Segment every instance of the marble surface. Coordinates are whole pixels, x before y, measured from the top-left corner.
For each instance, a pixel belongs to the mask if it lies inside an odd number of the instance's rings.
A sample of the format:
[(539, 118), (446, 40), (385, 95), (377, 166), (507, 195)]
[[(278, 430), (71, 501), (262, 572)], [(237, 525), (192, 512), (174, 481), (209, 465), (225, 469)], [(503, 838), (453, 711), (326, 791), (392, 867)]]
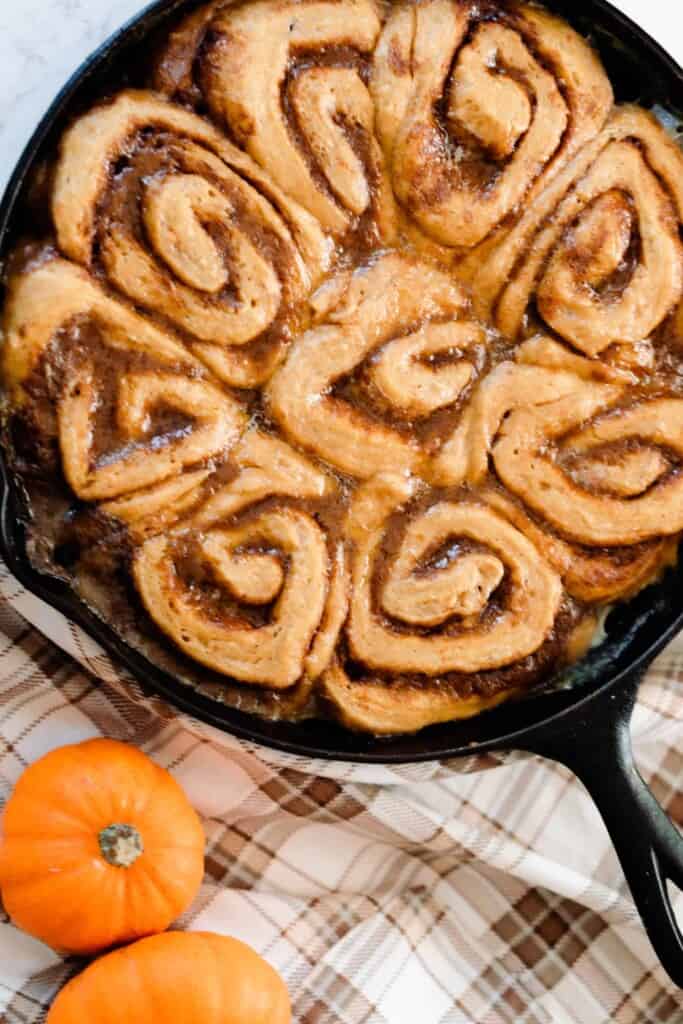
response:
[[(120, 26), (144, 6), (144, 0), (0, 0), (0, 190), (4, 186), (36, 123), (60, 88), (87, 55)], [(683, 6), (679, 0), (620, 0), (618, 5), (642, 25), (683, 64)]]

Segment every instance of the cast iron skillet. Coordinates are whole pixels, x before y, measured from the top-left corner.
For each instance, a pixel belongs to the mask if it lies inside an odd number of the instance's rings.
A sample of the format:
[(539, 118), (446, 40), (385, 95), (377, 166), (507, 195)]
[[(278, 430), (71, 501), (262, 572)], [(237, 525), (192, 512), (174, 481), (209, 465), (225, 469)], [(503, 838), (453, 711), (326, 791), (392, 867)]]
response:
[[(12, 476), (4, 452), (0, 451), (0, 550), (11, 571), (26, 588), (79, 624), (136, 676), (148, 692), (165, 698), (180, 710), (236, 736), (307, 757), (373, 763), (401, 763), (458, 758), (495, 750), (520, 749), (555, 759), (570, 768), (584, 782), (604, 818), (652, 944), (673, 981), (683, 988), (683, 936), (676, 923), (667, 891), (667, 878), (683, 889), (683, 841), (638, 774), (631, 750), (629, 723), (640, 679), (653, 658), (683, 626), (683, 565), (628, 604), (614, 609), (606, 623), (607, 639), (558, 685), (469, 721), (429, 728), (417, 735), (382, 741), (355, 735), (325, 720), (296, 724), (261, 720), (198, 694), (127, 646), (61, 580), (34, 571), (26, 554), (26, 503), (20, 483)], [(52, 104), (23, 153), (0, 206), (0, 261), (22, 229), (23, 199), (27, 178), (38, 160), (50, 151), (69, 118), (108, 90), (143, 83), (153, 37), (179, 15), (197, 6), (198, 0), (158, 0), (120, 30), (82, 65)], [(683, 71), (651, 38), (605, 0), (546, 0), (546, 5), (561, 14), (598, 47), (619, 101), (637, 100), (647, 107), (655, 103), (683, 112)]]

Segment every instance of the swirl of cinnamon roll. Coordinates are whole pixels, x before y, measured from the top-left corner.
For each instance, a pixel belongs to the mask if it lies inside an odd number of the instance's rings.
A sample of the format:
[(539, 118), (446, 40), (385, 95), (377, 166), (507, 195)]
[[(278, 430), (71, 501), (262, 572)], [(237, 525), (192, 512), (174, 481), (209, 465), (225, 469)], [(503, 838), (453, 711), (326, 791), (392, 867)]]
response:
[(266, 380), (281, 357), (299, 317), (299, 306), (328, 264), (330, 247), (313, 218), (277, 188), (258, 167), (205, 120), (148, 92), (129, 90), (78, 119), (63, 137), (52, 197), (52, 210), (61, 252), (97, 273), (144, 308), (164, 318), (185, 336), (194, 351), (224, 382), (249, 388)]
[(173, 530), (150, 537), (135, 551), (133, 576), (144, 605), (154, 621), (184, 653), (209, 668), (238, 680), (271, 689), (288, 689), (303, 681), (305, 692), (328, 665), (347, 610), (348, 588), (342, 543), (327, 535), (318, 521), (326, 504), (336, 500), (336, 486), (332, 479), (283, 442), (254, 430), (246, 434), (230, 457), (235, 476), (227, 483), (201, 493), (194, 512)]
[[(457, 321), (466, 304), (463, 292), (452, 278), (428, 265), (391, 252), (355, 272), (336, 308), (327, 313), (327, 322), (308, 331), (293, 344), (286, 361), (270, 381), (267, 394), (272, 413), (287, 435), (348, 475), (366, 479), (378, 472), (394, 469), (418, 470), (425, 457), (417, 436), (420, 421), (456, 402), (478, 372), (477, 351), (485, 345), (484, 329), (471, 321)], [(366, 406), (354, 404), (359, 394)], [(388, 409), (390, 422), (381, 419)]]
[(539, 407), (517, 409), (505, 422), (491, 452), (497, 474), (512, 492), (521, 496), (526, 504), (558, 529), (583, 544), (594, 547), (632, 545), (658, 537), (671, 536), (683, 530), (683, 478), (679, 472), (683, 451), (683, 400), (677, 397), (645, 397), (620, 405), (614, 402), (619, 397), (610, 387), (585, 384), (573, 394)]
[(481, 316), (492, 316), (498, 329), (513, 339), (521, 333), (532, 302), (541, 318), (569, 343), (589, 355), (598, 355), (614, 343), (635, 344), (647, 337), (679, 303), (683, 287), (683, 250), (679, 233), (683, 218), (683, 155), (652, 115), (639, 108), (627, 106), (616, 109), (602, 132), (583, 149), (538, 198), (484, 264), (479, 260), (469, 268), (469, 277), (476, 275), (476, 308)]
[(451, 436), (446, 439), (429, 469), (430, 478), (441, 485), (478, 484), (486, 477), (492, 445), (504, 419), (513, 410), (548, 403), (581, 390), (583, 380), (611, 385), (603, 389), (606, 402), (619, 396), (625, 381), (618, 369), (572, 354), (563, 346), (547, 337), (538, 336), (524, 343), (517, 349), (515, 362), (505, 361), (494, 368), (476, 389)]
[(371, 87), (377, 110), (377, 129), (390, 169), (394, 190), (404, 208), (427, 234), (444, 245), (469, 248), (481, 242), (523, 203), (532, 199), (582, 145), (601, 129), (612, 103), (612, 89), (595, 54), (567, 24), (534, 7), (520, 3), (499, 12), (495, 21), (466, 0), (426, 0), (394, 5), (377, 44)]
[(101, 503), (99, 507), (100, 512), (125, 524), (132, 538), (138, 542), (157, 534), (170, 527), (196, 506), (202, 494), (202, 486), (211, 476), (212, 471), (209, 467), (187, 472), (157, 485)]
[[(357, 229), (375, 241), (392, 242), (396, 226), (393, 199), (381, 149), (374, 135), (375, 110), (366, 83), (368, 63), (380, 31), (380, 20), (373, 0), (350, 0), (343, 4), (329, 0), (313, 0), (303, 3), (260, 0), (241, 6), (227, 6), (192, 15), (161, 60), (156, 84), (172, 95), (182, 92), (187, 96), (193, 58), (201, 48), (197, 85), (214, 115), (228, 125), (235, 139), (272, 177), (278, 185), (314, 215), (327, 232), (340, 236)], [(181, 52), (180, 72), (175, 52)]]
[[(204, 462), (230, 449), (241, 433), (247, 420), (240, 404), (207, 379), (200, 365), (178, 342), (103, 292), (84, 270), (64, 260), (47, 256), (10, 280), (4, 320), (3, 376), (13, 389), (15, 408), (30, 405), (32, 392), (40, 379), (49, 388), (56, 410), (55, 432), (65, 478), (78, 497), (90, 501), (119, 497), (179, 475), (185, 467)], [(146, 496), (152, 503), (160, 498), (153, 491)]]
[(525, 683), (525, 671), (504, 673), (538, 654), (551, 641), (562, 602), (561, 580), (526, 537), (484, 504), (472, 498), (452, 498), (423, 494), (414, 478), (396, 474), (382, 474), (358, 488), (348, 516), (347, 533), (353, 545), (351, 572), (353, 585), (346, 634), (350, 657), (365, 669), (368, 678), (351, 682), (338, 659), (323, 676), (324, 689), (347, 723), (379, 732), (408, 731), (432, 722), (468, 716), (495, 702)]
[(524, 503), (508, 492), (492, 487), (483, 489), (482, 494), (487, 503), (532, 541), (546, 560), (561, 576), (566, 590), (573, 597), (588, 604), (601, 605), (615, 601), (627, 599), (658, 578), (666, 567), (676, 563), (677, 538), (655, 540), (631, 546), (610, 548), (592, 548), (564, 538), (545, 523), (541, 524)]
[[(483, 487), (487, 502), (530, 538), (560, 574), (569, 593), (582, 601), (599, 602), (626, 596), (656, 576), (669, 557), (669, 543), (657, 540), (639, 544), (629, 539), (608, 544), (591, 545), (583, 539), (567, 540), (543, 520), (539, 523), (533, 514), (534, 502), (518, 489), (516, 498), (487, 483), (491, 457), (509, 422), (528, 411), (532, 418), (536, 410), (580, 408), (587, 395), (592, 395), (600, 408), (609, 408), (627, 395), (628, 373), (571, 353), (552, 339), (537, 337), (523, 344), (517, 351), (517, 362), (502, 362), (480, 383), (454, 431), (430, 466), (431, 478), (442, 486), (466, 485)], [(569, 440), (577, 482), (598, 490), (612, 488), (626, 499), (646, 490), (664, 467), (662, 452), (649, 448), (598, 452), (599, 458), (592, 460), (588, 451), (580, 458)], [(506, 480), (503, 454), (492, 469), (501, 480)], [(529, 449), (517, 445), (518, 458), (532, 458)], [(567, 518), (574, 514), (567, 508)]]

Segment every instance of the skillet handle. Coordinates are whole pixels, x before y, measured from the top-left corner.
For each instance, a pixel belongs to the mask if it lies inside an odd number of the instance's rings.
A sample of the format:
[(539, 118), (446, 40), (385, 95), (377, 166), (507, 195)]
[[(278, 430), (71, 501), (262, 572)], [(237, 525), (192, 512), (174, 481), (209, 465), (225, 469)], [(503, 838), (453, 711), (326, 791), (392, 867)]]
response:
[(637, 690), (637, 681), (620, 692), (598, 696), (568, 730), (545, 733), (532, 738), (526, 749), (563, 763), (582, 781), (600, 811), (617, 853), (634, 901), (653, 947), (662, 965), (674, 983), (683, 989), (683, 935), (676, 920), (666, 886), (667, 879), (683, 890), (683, 838), (656, 800), (638, 772), (633, 757), (629, 726)]

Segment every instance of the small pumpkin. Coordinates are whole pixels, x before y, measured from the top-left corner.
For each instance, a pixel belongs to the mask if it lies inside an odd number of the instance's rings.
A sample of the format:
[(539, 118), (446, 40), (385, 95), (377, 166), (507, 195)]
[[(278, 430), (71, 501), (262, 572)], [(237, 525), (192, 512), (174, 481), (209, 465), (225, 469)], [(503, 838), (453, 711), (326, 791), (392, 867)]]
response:
[(291, 1024), (290, 994), (279, 974), (249, 946), (236, 939), (206, 932), (168, 932), (147, 938), (103, 956), (66, 984), (56, 998), (49, 1012), (46, 1024), (122, 1024), (148, 1024), (152, 1021), (174, 1024), (197, 1022), (204, 1024)]
[(200, 820), (176, 780), (142, 753), (127, 744), (106, 739), (95, 739), (53, 750), (25, 770), (6, 805), (0, 838), (0, 889), (5, 907), (14, 924), (53, 947), (66, 952), (91, 953), (164, 930), (191, 903), (202, 881), (204, 866), (204, 835)]

